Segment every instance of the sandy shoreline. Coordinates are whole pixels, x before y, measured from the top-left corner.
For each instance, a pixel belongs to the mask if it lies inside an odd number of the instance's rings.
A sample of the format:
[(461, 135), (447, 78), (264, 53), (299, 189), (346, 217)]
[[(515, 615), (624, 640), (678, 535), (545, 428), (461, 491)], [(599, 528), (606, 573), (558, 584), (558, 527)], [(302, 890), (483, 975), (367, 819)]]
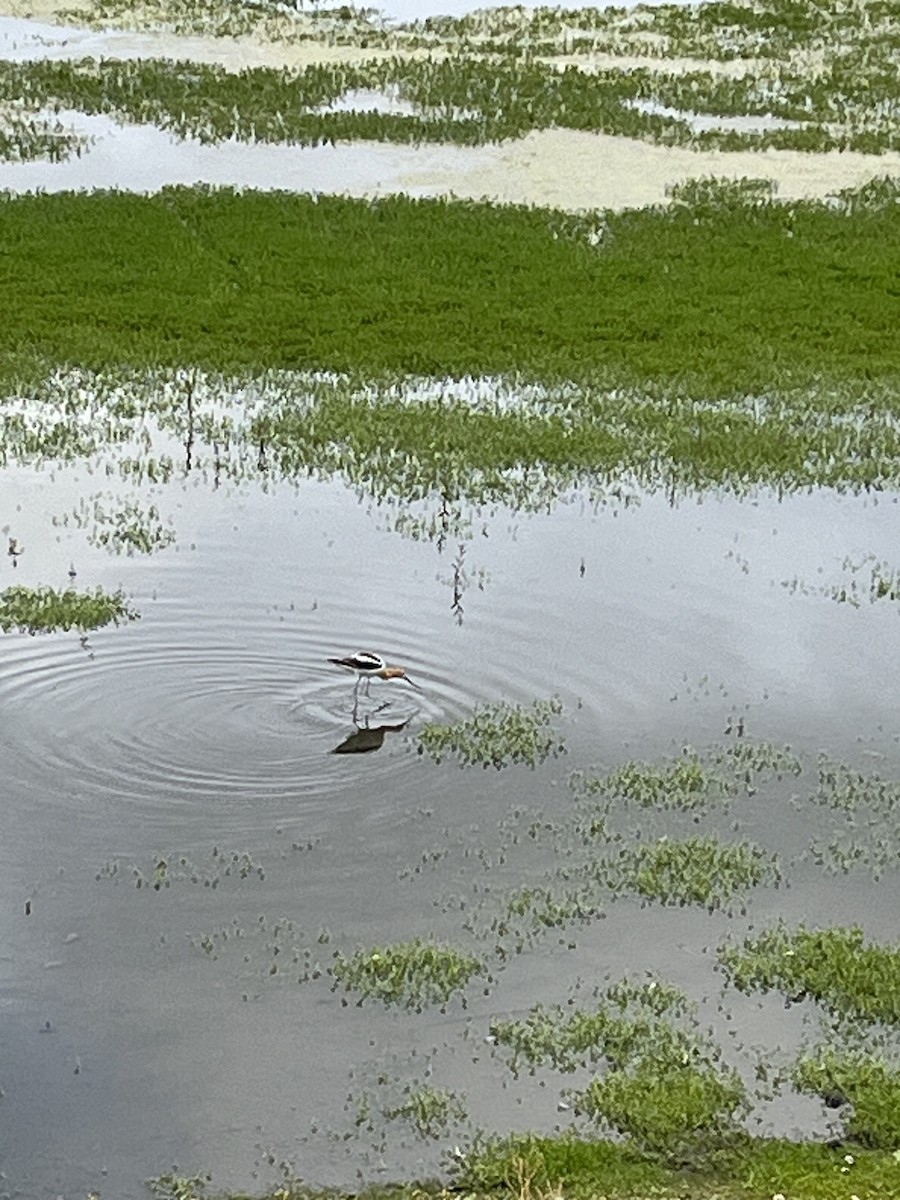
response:
[[(669, 186), (697, 176), (749, 177), (770, 180), (781, 199), (820, 198), (886, 174), (900, 179), (900, 152), (877, 155), (843, 152), (819, 154), (775, 150), (726, 153), (656, 146), (637, 140), (562, 129), (533, 132), (518, 141), (441, 155), (438, 147), (405, 148), (402, 168), (388, 178), (339, 188), (360, 196), (404, 189), (421, 196), (450, 196), (577, 209), (634, 207), (664, 202)], [(239, 38), (181, 37), (167, 33), (100, 32), (67, 27), (65, 31), (40, 29), (56, 20), (61, 10), (76, 7), (72, 0), (0, 0), (0, 15), (32, 18), (23, 29), (61, 44), (46, 51), (51, 56), (165, 57), (223, 64), (232, 70), (263, 65), (303, 66), (313, 63), (354, 62), (396, 52), (314, 42), (280, 43), (253, 36)], [(663, 65), (661, 61), (598, 55), (577, 60), (587, 70), (611, 66)], [(697, 60), (665, 61), (665, 69), (695, 69)], [(747, 69), (742, 63), (728, 73)]]

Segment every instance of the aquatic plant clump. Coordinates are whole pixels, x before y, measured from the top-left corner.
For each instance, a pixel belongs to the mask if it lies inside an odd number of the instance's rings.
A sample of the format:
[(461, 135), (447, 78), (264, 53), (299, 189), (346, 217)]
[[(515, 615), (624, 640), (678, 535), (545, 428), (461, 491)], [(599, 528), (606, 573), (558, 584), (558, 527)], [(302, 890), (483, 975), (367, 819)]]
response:
[(370, 950), (359, 950), (349, 958), (337, 951), (330, 971), (336, 982), (346, 990), (360, 993), (361, 1000), (377, 999), (388, 1005), (399, 1005), (420, 1010), (427, 1006), (447, 1003), (454, 994), (462, 992), (474, 975), (485, 974), (484, 963), (474, 956), (453, 947), (417, 939)]
[(428, 724), (418, 734), (419, 752), (428, 754), (437, 764), (452, 755), (462, 766), (477, 765), (500, 768), (516, 763), (523, 763), (533, 768), (550, 756), (564, 753), (564, 741), (551, 726), (552, 719), (562, 712), (562, 703), (555, 699), (536, 700), (529, 706), (514, 705), (503, 701), (476, 710), (472, 717), (452, 725)]
[(29, 109), (15, 102), (15, 98), (10, 97), (11, 102), (0, 101), (0, 162), (27, 162), (41, 160), (53, 162), (63, 162), (75, 154), (79, 155), (86, 145), (88, 139), (65, 127), (59, 120)]
[(497, 1044), (514, 1052), (510, 1065), (515, 1073), (523, 1061), (532, 1067), (548, 1064), (565, 1073), (604, 1062), (606, 1069), (573, 1097), (577, 1108), (606, 1128), (628, 1136), (643, 1152), (670, 1158), (716, 1149), (738, 1130), (737, 1118), (748, 1109), (746, 1090), (737, 1072), (719, 1063), (719, 1052), (709, 1038), (699, 1033), (692, 1007), (682, 991), (658, 979), (639, 984), (626, 980), (607, 989), (594, 1010), (533, 1007), (524, 1020), (493, 1023), (490, 1033)]
[(746, 1089), (737, 1071), (705, 1064), (656, 1063), (649, 1059), (641, 1061), (632, 1071), (616, 1070), (593, 1080), (578, 1098), (578, 1110), (631, 1139), (643, 1152), (677, 1160), (687, 1154), (693, 1159), (721, 1148), (740, 1131), (738, 1119), (747, 1106)]
[(900, 1145), (900, 1064), (887, 1061), (875, 1050), (868, 1054), (829, 1046), (823, 1046), (799, 1057), (791, 1072), (792, 1082), (799, 1091), (820, 1097), (828, 1107), (841, 1110), (846, 1136), (856, 1142), (873, 1149), (893, 1150)]
[(0, 628), (5, 632), (17, 630), (31, 634), (46, 633), (76, 629), (84, 633), (112, 624), (117, 625), (138, 619), (140, 615), (129, 603), (121, 591), (110, 594), (97, 587), (94, 591), (79, 592), (71, 588), (59, 591), (47, 586), (38, 587), (14, 586), (0, 593)]
[(599, 996), (600, 1003), (596, 1008), (567, 1010), (534, 1005), (524, 1019), (492, 1022), (491, 1037), (499, 1045), (512, 1051), (510, 1066), (515, 1074), (523, 1062), (531, 1067), (546, 1065), (567, 1073), (604, 1060), (616, 1068), (650, 1053), (675, 1059), (689, 1058), (698, 1051), (699, 1043), (694, 1032), (680, 1027), (675, 1021), (692, 1015), (692, 1006), (683, 992), (664, 981), (652, 980), (639, 984), (627, 980), (611, 986)]
[(464, 1101), (457, 1093), (449, 1089), (422, 1085), (405, 1087), (403, 1097), (397, 1103), (384, 1105), (382, 1113), (386, 1120), (403, 1122), (413, 1129), (417, 1137), (423, 1140), (433, 1140), (447, 1135), (451, 1128), (465, 1120), (467, 1113)]
[(703, 753), (687, 748), (676, 759), (659, 764), (628, 761), (604, 776), (590, 772), (574, 772), (569, 781), (579, 807), (578, 826), (584, 836), (590, 838), (592, 829), (601, 835), (607, 831), (604, 817), (615, 805), (636, 806), (646, 809), (697, 813), (729, 803), (741, 793), (752, 794), (765, 779), (799, 776), (802, 770), (801, 762), (788, 747), (741, 739), (727, 746), (713, 747)]
[(751, 842), (729, 844), (710, 837), (698, 837), (682, 840), (663, 838), (654, 843), (624, 848), (611, 869), (616, 886), (632, 890), (648, 899), (671, 905), (698, 904), (713, 910), (723, 907), (738, 894), (779, 877), (776, 858)]
[(893, 1025), (900, 1025), (900, 947), (866, 943), (862, 929), (835, 927), (819, 930), (810, 930), (802, 926), (793, 931), (780, 923), (756, 938), (748, 938), (740, 947), (725, 945), (719, 949), (719, 960), (732, 985), (743, 991), (778, 989), (794, 1002), (809, 997), (837, 1015)]
[(604, 797), (612, 801), (618, 799), (646, 808), (692, 810), (705, 807), (710, 801), (724, 800), (732, 794), (726, 780), (710, 771), (696, 754), (687, 754), (670, 765), (658, 766), (634, 762), (628, 763), (601, 778), (585, 775), (574, 776), (571, 783), (579, 798)]

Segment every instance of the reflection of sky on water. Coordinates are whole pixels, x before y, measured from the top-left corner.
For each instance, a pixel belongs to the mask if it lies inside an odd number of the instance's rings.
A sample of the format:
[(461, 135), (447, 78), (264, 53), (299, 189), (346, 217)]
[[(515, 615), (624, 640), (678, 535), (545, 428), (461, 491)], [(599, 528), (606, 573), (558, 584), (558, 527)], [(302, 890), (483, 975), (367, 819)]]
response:
[(57, 115), (63, 126), (91, 139), (87, 146), (64, 162), (0, 163), (0, 188), (14, 191), (113, 188), (150, 192), (167, 185), (199, 183), (251, 188), (379, 194), (401, 190), (405, 174), (415, 171), (447, 181), (434, 187), (435, 192), (448, 191), (454, 170), (469, 172), (491, 157), (491, 149), (436, 145), (413, 147), (398, 144), (350, 143), (309, 147), (230, 141), (210, 146), (191, 139), (179, 139), (151, 125), (120, 125), (107, 116), (91, 116), (63, 109)]
[(720, 116), (684, 110), (646, 100), (635, 98), (624, 102), (626, 106), (645, 113), (684, 120), (696, 133), (717, 130), (723, 130), (744, 133), (759, 133), (779, 129), (801, 129), (807, 127), (808, 122), (777, 117), (770, 114), (754, 115)]
[[(166, 57), (207, 61), (213, 57), (211, 51), (217, 43), (212, 39), (189, 37), (175, 39), (167, 34), (98, 31), (0, 15), (0, 58), (11, 61), (65, 60), (89, 57), (98, 58), (131, 59)], [(223, 39), (221, 45), (235, 45), (229, 40)]]
[[(159, 53), (159, 40), (153, 33), (141, 34), (85, 30), (68, 24), (53, 24), (43, 21), (0, 16), (0, 57), (17, 60), (42, 57), (57, 58), (92, 56), (125, 57), (148, 57)], [(473, 0), (387, 0), (382, 4), (366, 6), (378, 10), (387, 21), (405, 23), (437, 16), (459, 17), (479, 10), (501, 7)], [(179, 39), (179, 57), (205, 57), (208, 52), (208, 40), (199, 38)], [(520, 0), (518, 8), (554, 7), (538, 0)], [(636, 8), (635, 0), (622, 0), (615, 7)], [(652, 6), (662, 0), (644, 0), (645, 5)]]

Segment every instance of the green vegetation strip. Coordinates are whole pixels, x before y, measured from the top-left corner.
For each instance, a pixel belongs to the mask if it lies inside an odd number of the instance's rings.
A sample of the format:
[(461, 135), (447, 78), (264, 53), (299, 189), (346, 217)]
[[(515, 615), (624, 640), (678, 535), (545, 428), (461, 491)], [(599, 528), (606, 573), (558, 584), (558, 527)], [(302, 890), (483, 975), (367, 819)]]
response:
[(722, 61), (764, 59), (772, 63), (790, 60), (804, 51), (821, 50), (822, 44), (834, 43), (839, 54), (857, 60), (867, 50), (875, 54), (896, 44), (899, 19), (894, 3), (869, 4), (864, 13), (831, 0), (748, 0), (742, 3), (672, 4), (577, 8), (506, 6), (477, 10), (460, 17), (434, 16), (406, 23), (384, 22), (377, 8), (260, 0), (251, 5), (235, 0), (93, 0), (68, 14), (74, 20), (136, 29), (163, 26), (178, 32), (236, 37), (250, 32), (286, 42), (308, 41), (316, 37), (348, 46), (416, 49), (455, 45), (461, 50), (527, 58), (535, 55), (622, 52), (660, 58), (676, 55), (716, 58)]
[(460, 1183), (471, 1197), (507, 1195), (543, 1197), (562, 1196), (576, 1200), (648, 1200), (650, 1196), (664, 1200), (770, 1200), (781, 1195), (787, 1200), (848, 1200), (855, 1194), (862, 1200), (880, 1200), (897, 1195), (900, 1164), (892, 1153), (855, 1151), (848, 1162), (845, 1148), (750, 1137), (738, 1142), (730, 1151), (696, 1169), (663, 1165), (655, 1158), (636, 1154), (633, 1146), (571, 1135), (554, 1138), (528, 1134), (486, 1141), (462, 1168)]
[(31, 634), (45, 633), (75, 629), (85, 632), (111, 624), (118, 624), (138, 619), (139, 613), (132, 608), (121, 591), (109, 595), (99, 587), (92, 592), (78, 592), (71, 588), (59, 591), (47, 586), (36, 587), (13, 586), (0, 593), (0, 628), (5, 632), (17, 630)]
[[(76, 19), (136, 28), (163, 26), (184, 33), (238, 36), (249, 32), (287, 42), (319, 41), (356, 47), (361, 60), (376, 49), (383, 58), (360, 65), (317, 67), (305, 75), (257, 74), (259, 97), (248, 100), (242, 82), (228, 82), (214, 69), (195, 73), (181, 113), (173, 102), (180, 85), (157, 77), (153, 85), (166, 119), (212, 131), (232, 119), (255, 137), (437, 137), (462, 141), (514, 136), (551, 125), (732, 149), (748, 146), (808, 149), (850, 148), (875, 152), (897, 146), (900, 114), (895, 52), (900, 36), (900, 15), (894, 2), (847, 5), (838, 0), (752, 0), (748, 2), (577, 9), (501, 7), (456, 18), (434, 17), (404, 25), (386, 24), (374, 9), (273, 4), (263, 0), (251, 6), (231, 0), (97, 0)], [(411, 118), (296, 113), (304, 103), (306, 80), (345, 80), (332, 84), (329, 98), (353, 87), (398, 86), (406, 97), (432, 112)], [(797, 122), (798, 128), (692, 130), (687, 119), (695, 112), (720, 116), (761, 115)], [(110, 84), (108, 102), (130, 116), (153, 105)], [(636, 56), (660, 69), (596, 66), (596, 54)], [(681, 56), (695, 60), (698, 70), (665, 72), (664, 60)], [(144, 80), (159, 67), (116, 67), (109, 72)], [(741, 72), (703, 71), (703, 63), (741, 62)], [(631, 107), (633, 100), (649, 101), (656, 111)], [(73, 93), (58, 90), (49, 95), (72, 102)], [(284, 87), (294, 87), (293, 104), (285, 103)], [(39, 67), (34, 79), (55, 78)], [(421, 51), (433, 51), (436, 60), (423, 61)], [(22, 84), (21, 95), (33, 95), (31, 84)]]
[(876, 385), (900, 377), (900, 297), (894, 265), (900, 256), (898, 187), (885, 181), (836, 205), (763, 203), (733, 187), (694, 189), (670, 209), (573, 217), (549, 211), (395, 198), (376, 201), (178, 188), (147, 197), (110, 193), (7, 196), (0, 201), (0, 280), (7, 300), (0, 353), (38, 353), (58, 364), (206, 365), (212, 369), (306, 367), (361, 373), (406, 372), (453, 376), (516, 373), (534, 378), (585, 379), (604, 371), (611, 382), (668, 381), (666, 401), (678, 407), (682, 440), (700, 471), (729, 444), (753, 436), (755, 460), (771, 458), (782, 442), (829, 465), (834, 448), (796, 440), (790, 411), (759, 428), (768, 400), (724, 417), (690, 404), (691, 395), (784, 394), (792, 386), (816, 384), (819, 423), (841, 399), (828, 393), (848, 378), (867, 380), (874, 416), (885, 403)]
[[(3, 102), (26, 103), (32, 110), (60, 107), (156, 124), (178, 135), (215, 143), (228, 139), (301, 144), (356, 140), (415, 143), (440, 141), (468, 145), (519, 138), (536, 129), (563, 128), (639, 138), (653, 143), (728, 151), (752, 149), (851, 150), (872, 154), (900, 147), (900, 88), (889, 72), (863, 75), (855, 84), (847, 70), (815, 75), (814, 79), (784, 69), (777, 78), (725, 77), (708, 70), (670, 72), (642, 67), (585, 71), (529, 61), (484, 59), (467, 56), (423, 60), (394, 57), (353, 64), (314, 64), (300, 71), (260, 66), (233, 73), (218, 65), (163, 60), (0, 63), (0, 117)], [(696, 128), (691, 121), (696, 113), (722, 118), (759, 117), (782, 122), (765, 128)], [(381, 112), (370, 96), (373, 91), (408, 103), (411, 112)], [(24, 158), (29, 141), (24, 137), (21, 148), (10, 150)], [(346, 105), (328, 111), (338, 99)]]

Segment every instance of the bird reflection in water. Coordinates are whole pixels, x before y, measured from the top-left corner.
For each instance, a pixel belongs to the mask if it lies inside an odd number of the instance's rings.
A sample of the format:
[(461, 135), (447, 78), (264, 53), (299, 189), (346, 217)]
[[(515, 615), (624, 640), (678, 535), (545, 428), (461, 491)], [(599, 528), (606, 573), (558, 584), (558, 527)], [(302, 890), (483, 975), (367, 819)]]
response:
[(372, 714), (365, 717), (362, 724), (359, 724), (354, 716), (355, 730), (330, 752), (336, 754), (368, 753), (380, 749), (383, 744), (387, 734), (400, 732), (405, 729), (409, 722), (408, 718), (399, 723), (370, 725), (370, 721), (377, 718), (377, 714)]

